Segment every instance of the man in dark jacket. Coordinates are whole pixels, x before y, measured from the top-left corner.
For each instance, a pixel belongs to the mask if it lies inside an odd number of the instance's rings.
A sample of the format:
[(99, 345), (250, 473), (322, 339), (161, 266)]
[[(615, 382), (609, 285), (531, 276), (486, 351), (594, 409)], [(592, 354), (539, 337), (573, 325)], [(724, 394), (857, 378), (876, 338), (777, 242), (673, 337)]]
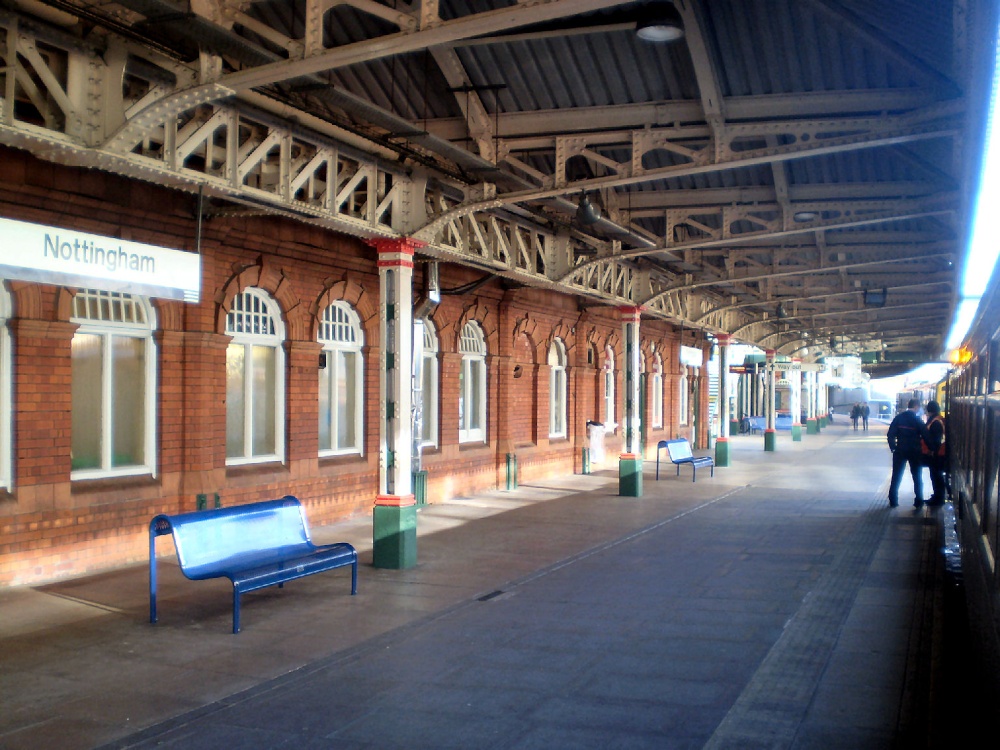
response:
[(925, 410), (930, 438), (922, 444), (922, 450), (924, 461), (929, 468), (933, 490), (933, 494), (927, 505), (940, 505), (945, 502), (946, 492), (947, 451), (944, 420), (940, 412), (940, 405), (933, 400), (927, 403)]
[(922, 462), (921, 439), (930, 443), (930, 436), (926, 426), (916, 414), (920, 404), (918, 400), (912, 398), (908, 403), (907, 408), (893, 419), (888, 429), (887, 438), (889, 447), (892, 452), (892, 473), (889, 494), (889, 506), (895, 508), (898, 504), (898, 492), (902, 477), (904, 465), (909, 464), (915, 496), (914, 507), (919, 508), (923, 506), (922, 483)]

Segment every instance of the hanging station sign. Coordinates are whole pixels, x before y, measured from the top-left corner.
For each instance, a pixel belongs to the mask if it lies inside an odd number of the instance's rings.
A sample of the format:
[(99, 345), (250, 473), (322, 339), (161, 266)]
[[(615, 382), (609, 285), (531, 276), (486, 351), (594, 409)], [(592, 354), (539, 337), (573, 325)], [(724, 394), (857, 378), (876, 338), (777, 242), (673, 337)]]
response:
[(198, 254), (76, 231), (0, 218), (0, 277), (57, 285), (82, 287), (194, 302), (200, 300), (201, 258)]
[(680, 361), (682, 365), (694, 367), (701, 367), (703, 363), (703, 351), (699, 348), (684, 346), (680, 346)]

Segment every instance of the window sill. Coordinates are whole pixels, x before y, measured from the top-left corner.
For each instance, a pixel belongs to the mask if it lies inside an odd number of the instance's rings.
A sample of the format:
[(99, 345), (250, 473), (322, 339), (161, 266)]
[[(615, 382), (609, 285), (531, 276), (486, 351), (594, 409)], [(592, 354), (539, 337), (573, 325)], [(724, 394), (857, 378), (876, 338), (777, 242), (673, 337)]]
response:
[(459, 444), (459, 450), (464, 452), (465, 451), (470, 451), (488, 449), (489, 447), (486, 442), (465, 442)]
[(337, 454), (323, 455), (319, 456), (319, 464), (320, 468), (350, 466), (366, 466), (368, 462), (366, 457), (359, 453), (353, 453), (351, 454)]
[(226, 466), (226, 477), (242, 477), (268, 473), (287, 472), (288, 468), (284, 463), (278, 460), (273, 460), (264, 462), (248, 463), (244, 463)]
[(72, 478), (70, 490), (72, 494), (98, 492), (108, 490), (118, 490), (132, 488), (156, 487), (160, 484), (158, 479), (150, 473), (139, 475), (100, 476)]

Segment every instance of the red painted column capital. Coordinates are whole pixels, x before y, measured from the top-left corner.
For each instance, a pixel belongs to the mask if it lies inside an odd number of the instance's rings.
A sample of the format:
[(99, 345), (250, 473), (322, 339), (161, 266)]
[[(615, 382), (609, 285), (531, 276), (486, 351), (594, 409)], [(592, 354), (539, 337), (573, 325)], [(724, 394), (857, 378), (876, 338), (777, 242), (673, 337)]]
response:
[(378, 254), (377, 267), (403, 266), (412, 267), (414, 251), (425, 246), (425, 242), (411, 238), (377, 238), (366, 241), (368, 245), (375, 248)]

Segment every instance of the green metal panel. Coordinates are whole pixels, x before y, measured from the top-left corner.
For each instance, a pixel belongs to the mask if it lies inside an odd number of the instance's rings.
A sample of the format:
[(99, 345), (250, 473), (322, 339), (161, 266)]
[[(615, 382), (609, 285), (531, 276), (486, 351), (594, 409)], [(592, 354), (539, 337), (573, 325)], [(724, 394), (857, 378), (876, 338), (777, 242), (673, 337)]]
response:
[(416, 505), (403, 507), (391, 506), (375, 506), (373, 514), (373, 565), (378, 568), (401, 569), (415, 567), (417, 560), (417, 543), (416, 526), (417, 516)]

